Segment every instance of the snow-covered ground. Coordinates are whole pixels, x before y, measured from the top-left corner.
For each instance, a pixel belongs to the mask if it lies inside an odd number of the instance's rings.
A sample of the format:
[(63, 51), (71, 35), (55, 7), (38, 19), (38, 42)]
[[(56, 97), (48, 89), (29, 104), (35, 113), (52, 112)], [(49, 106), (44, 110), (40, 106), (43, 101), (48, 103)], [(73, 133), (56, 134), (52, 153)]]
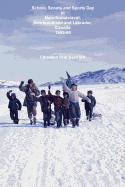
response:
[[(80, 101), (81, 112), (82, 114), (80, 121), (80, 127), (72, 128), (71, 124), (66, 128), (56, 129), (54, 125), (46, 129), (43, 128), (43, 117), (40, 108), (40, 104), (38, 104), (37, 111), (37, 122), (36, 126), (30, 126), (25, 106), (19, 113), (20, 123), (17, 125), (13, 124), (9, 117), (8, 102), (6, 95), (6, 92), (10, 89), (0, 89), (1, 96), (0, 99), (0, 187), (116, 187), (125, 187), (125, 84), (110, 85), (93, 85), (79, 86), (78, 90), (86, 94), (88, 89), (92, 89), (97, 101), (97, 105), (94, 111), (99, 112), (103, 115), (102, 119), (96, 119), (91, 122), (85, 121), (85, 115), (84, 104)], [(25, 94), (16, 88), (12, 90), (14, 91), (23, 104)], [(52, 94), (58, 88), (52, 87)], [(62, 89), (59, 86), (58, 89)]]

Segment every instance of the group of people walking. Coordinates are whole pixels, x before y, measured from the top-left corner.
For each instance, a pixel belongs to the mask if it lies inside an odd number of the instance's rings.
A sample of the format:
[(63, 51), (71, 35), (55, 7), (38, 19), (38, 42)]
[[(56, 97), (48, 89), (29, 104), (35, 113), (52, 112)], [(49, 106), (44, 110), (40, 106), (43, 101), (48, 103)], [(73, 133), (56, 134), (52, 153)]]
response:
[[(47, 95), (45, 90), (41, 90), (41, 96), (38, 95), (40, 95), (40, 91), (39, 90), (34, 83), (32, 79), (29, 79), (27, 84), (24, 87), (24, 81), (21, 81), (20, 85), (19, 86), (19, 90), (25, 93), (25, 97), (23, 105), (27, 107), (27, 111), (31, 126), (33, 123), (36, 124), (36, 119), (37, 111), (36, 113), (37, 102), (39, 102), (41, 106), (41, 110), (43, 113), (44, 127), (46, 128), (50, 125), (51, 113), (51, 107), (52, 103), (54, 104), (54, 108), (55, 116), (57, 124), (57, 128), (60, 128), (62, 125), (62, 116), (63, 118), (63, 122), (65, 126), (69, 124), (71, 119), (72, 125), (72, 127), (79, 126), (79, 121), (81, 114), (79, 103), (79, 97), (82, 98), (82, 102), (85, 102), (85, 107), (87, 120), (91, 121), (92, 117), (93, 108), (96, 104), (95, 96), (94, 98), (92, 95), (92, 90), (88, 91), (87, 96), (86, 96), (77, 90), (77, 86), (76, 84), (72, 84), (70, 89), (66, 84), (63, 78), (61, 78), (63, 85), (63, 99), (60, 95), (61, 91), (57, 89), (54, 96), (51, 92), (51, 87), (49, 84), (48, 89), (48, 93)], [(22, 106), (20, 101), (16, 98), (16, 94), (15, 93), (11, 93), (12, 91), (11, 89), (7, 94), (9, 101), (10, 116), (14, 123), (18, 124), (19, 121), (18, 116), (18, 110), (22, 110), (21, 109)]]

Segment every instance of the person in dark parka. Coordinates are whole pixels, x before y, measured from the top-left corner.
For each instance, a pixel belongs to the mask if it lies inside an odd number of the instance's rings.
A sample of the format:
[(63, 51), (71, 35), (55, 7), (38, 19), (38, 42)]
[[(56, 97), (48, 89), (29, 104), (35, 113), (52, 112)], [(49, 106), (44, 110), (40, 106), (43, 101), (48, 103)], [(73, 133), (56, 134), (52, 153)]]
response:
[[(46, 121), (48, 123), (48, 127), (50, 125), (51, 113), (51, 105), (53, 101), (52, 98), (50, 98), (48, 94), (47, 96), (45, 90), (41, 90), (41, 95), (43, 95), (39, 97), (35, 97), (35, 101), (36, 101), (40, 102), (41, 108), (42, 113), (43, 111), (44, 126), (44, 128), (48, 128), (47, 127)], [(35, 94), (33, 93), (30, 94), (35, 96)]]
[[(34, 96), (32, 95), (30, 94), (33, 93), (35, 94), (35, 96), (39, 96), (40, 94), (40, 92), (34, 83), (32, 79), (29, 79), (28, 82), (28, 84), (24, 86), (23, 87), (24, 81), (21, 81), (20, 85), (19, 86), (19, 90), (23, 92), (25, 92), (26, 95), (24, 101), (23, 106), (26, 106), (27, 108), (28, 116), (30, 120), (30, 122), (31, 126), (34, 121), (34, 125), (36, 122), (36, 113), (37, 115), (36, 109), (37, 105), (37, 101), (34, 100)], [(32, 117), (33, 115), (33, 119), (32, 121)]]
[[(14, 93), (11, 93), (12, 92), (12, 91), (11, 89), (8, 93), (7, 91), (7, 98), (9, 99), (9, 103), (8, 107), (10, 110), (10, 116), (14, 123), (17, 124), (18, 124), (19, 121), (18, 116), (18, 110), (22, 110), (21, 109), (22, 106), (20, 101), (16, 98), (16, 94)], [(10, 93), (12, 94), (11, 95), (10, 97)]]
[(96, 101), (95, 97), (92, 96), (92, 92), (90, 89), (87, 94), (87, 96), (91, 101), (91, 103), (86, 102), (87, 101), (82, 99), (82, 102), (85, 102), (85, 107), (86, 112), (87, 120), (89, 119), (89, 121), (91, 121), (93, 112), (93, 107), (95, 107), (96, 103)]

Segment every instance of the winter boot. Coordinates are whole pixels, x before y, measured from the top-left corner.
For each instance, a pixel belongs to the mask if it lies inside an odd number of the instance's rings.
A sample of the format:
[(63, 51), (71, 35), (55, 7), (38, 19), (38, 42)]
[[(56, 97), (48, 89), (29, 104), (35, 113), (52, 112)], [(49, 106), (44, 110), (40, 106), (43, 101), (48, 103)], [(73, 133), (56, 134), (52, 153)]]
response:
[(48, 121), (48, 126), (50, 126), (50, 121)]
[(14, 120), (15, 124), (18, 124), (19, 120)]
[(67, 124), (67, 119), (64, 119), (64, 126), (68, 125)]
[(34, 124), (36, 124), (36, 118), (35, 116), (33, 120)]
[(76, 126), (79, 126), (79, 118), (76, 118)]
[(59, 126), (55, 127), (58, 129), (61, 127)]
[(76, 119), (74, 117), (72, 120), (72, 127), (74, 128), (76, 125)]
[(87, 119), (88, 121), (89, 117), (88, 115), (86, 119)]
[(47, 125), (45, 120), (44, 123), (44, 128), (47, 128)]
[(89, 113), (89, 120), (90, 122), (92, 118), (91, 117)]
[(57, 121), (57, 128), (60, 128), (61, 126), (60, 121)]
[(67, 119), (67, 126), (69, 123), (69, 119)]
[(32, 119), (30, 119), (30, 123), (32, 126), (33, 122)]

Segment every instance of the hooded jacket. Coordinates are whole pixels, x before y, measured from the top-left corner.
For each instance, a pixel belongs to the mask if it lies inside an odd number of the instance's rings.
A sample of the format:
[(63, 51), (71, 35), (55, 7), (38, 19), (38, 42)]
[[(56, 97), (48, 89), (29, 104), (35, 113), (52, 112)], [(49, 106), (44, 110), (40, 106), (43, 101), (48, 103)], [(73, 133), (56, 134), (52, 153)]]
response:
[(11, 97), (9, 92), (7, 92), (7, 96), (9, 100), (8, 108), (11, 110), (21, 110), (22, 104), (21, 106), (21, 102), (15, 97), (14, 99), (11, 98), (13, 97)]
[(24, 86), (20, 85), (19, 88), (19, 90), (25, 93), (26, 95), (24, 101), (23, 106), (37, 106), (37, 100), (36, 102), (34, 96), (31, 95), (32, 92), (35, 93), (35, 96), (39, 96), (40, 95), (40, 91), (38, 89), (35, 85), (34, 83), (33, 86), (30, 88), (28, 84)]

